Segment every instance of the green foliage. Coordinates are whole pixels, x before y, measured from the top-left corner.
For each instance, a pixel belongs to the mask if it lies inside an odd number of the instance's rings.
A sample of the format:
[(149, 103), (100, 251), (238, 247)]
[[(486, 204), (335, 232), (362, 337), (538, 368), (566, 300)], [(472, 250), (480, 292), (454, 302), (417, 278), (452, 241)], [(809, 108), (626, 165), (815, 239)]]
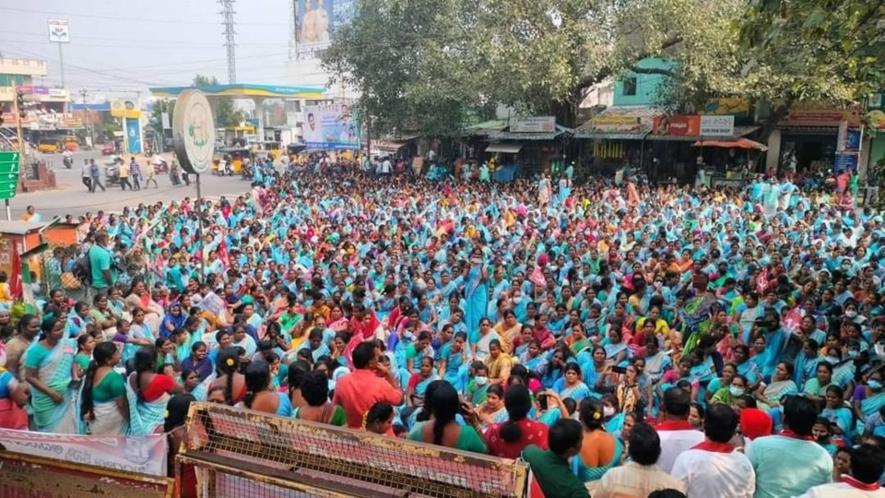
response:
[(752, 0), (741, 21), (739, 47), (744, 54), (743, 77), (740, 82), (740, 90), (751, 97), (763, 98), (773, 102), (784, 101), (808, 101), (855, 102), (885, 86), (885, 40), (882, 23), (885, 18), (885, 0)]
[[(467, 112), (479, 109), (483, 115), (501, 103), (524, 113), (555, 114), (562, 124), (574, 125), (577, 107), (589, 88), (608, 77), (623, 75), (626, 71), (653, 72), (671, 76), (660, 97), (673, 110), (697, 107), (711, 97), (738, 95), (772, 103), (778, 116), (794, 101), (852, 101), (884, 86), (883, 0), (680, 0), (377, 0), (361, 0), (352, 23), (339, 30), (323, 61), (327, 68), (361, 92), (359, 105), (377, 130), (419, 130), (437, 135), (458, 131)], [(635, 68), (636, 62), (648, 56), (664, 57), (676, 63), (671, 70)]]
[[(243, 112), (234, 109), (233, 99), (225, 97), (214, 99), (213, 106), (216, 127), (236, 126), (243, 121), (245, 117)], [(217, 77), (210, 77), (198, 74), (193, 78), (193, 85), (198, 87), (218, 84)], [(171, 118), (171, 109), (170, 111), (170, 120)]]
[(170, 121), (171, 124), (174, 105), (174, 103), (166, 99), (155, 101), (149, 119), (149, 125), (155, 130), (162, 132), (163, 129), (162, 124), (162, 113), (168, 113)]

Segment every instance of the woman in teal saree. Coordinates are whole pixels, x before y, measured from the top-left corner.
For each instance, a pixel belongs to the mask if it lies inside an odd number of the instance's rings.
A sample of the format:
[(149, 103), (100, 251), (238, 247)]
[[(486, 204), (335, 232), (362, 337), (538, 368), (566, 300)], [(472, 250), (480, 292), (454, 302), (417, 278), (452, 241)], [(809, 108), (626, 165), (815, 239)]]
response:
[(52, 317), (45, 320), (42, 325), (42, 334), (39, 341), (31, 345), (24, 354), (25, 379), (32, 387), (32, 393), (30, 406), (33, 418), (33, 423), (37, 431), (50, 433), (75, 434), (79, 430), (75, 414), (73, 398), (73, 372), (74, 358), (77, 352), (76, 340), (63, 338), (65, 330), (65, 322), (58, 317)]

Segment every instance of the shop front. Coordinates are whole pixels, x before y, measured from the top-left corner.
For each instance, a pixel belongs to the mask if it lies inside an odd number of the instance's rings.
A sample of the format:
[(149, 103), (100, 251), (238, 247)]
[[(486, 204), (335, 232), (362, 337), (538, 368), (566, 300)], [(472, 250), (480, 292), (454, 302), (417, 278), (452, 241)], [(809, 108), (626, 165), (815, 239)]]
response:
[(566, 146), (575, 131), (557, 124), (553, 116), (537, 116), (539, 117), (511, 118), (508, 130), (489, 132), (486, 139), (488, 143), (484, 150), (483, 160), (489, 163), (495, 169), (513, 167), (513, 177), (530, 177), (536, 174), (557, 172), (563, 169)]
[(787, 116), (778, 126), (779, 140), (775, 140), (779, 147), (771, 146), (776, 164), (771, 159), (768, 164), (770, 173), (812, 175), (829, 175), (842, 161), (838, 161), (840, 126), (851, 134), (859, 133), (862, 122), (860, 108), (842, 109), (809, 106), (792, 108)]
[(615, 107), (607, 109), (592, 118), (577, 129), (575, 137), (579, 144), (579, 162), (592, 174), (612, 175), (620, 169), (628, 167), (643, 171), (651, 177), (651, 171), (643, 166), (650, 164), (645, 156), (647, 149), (647, 137), (652, 130), (655, 116), (659, 116), (660, 112), (650, 107), (640, 106), (638, 107)]
[(732, 185), (742, 184), (748, 176), (761, 168), (761, 157), (760, 153), (766, 146), (745, 138), (760, 128), (756, 126), (736, 126), (732, 115), (674, 115), (655, 117), (653, 129), (647, 138), (652, 145), (649, 159), (657, 170), (657, 176), (661, 182), (700, 182), (707, 185), (727, 184)]

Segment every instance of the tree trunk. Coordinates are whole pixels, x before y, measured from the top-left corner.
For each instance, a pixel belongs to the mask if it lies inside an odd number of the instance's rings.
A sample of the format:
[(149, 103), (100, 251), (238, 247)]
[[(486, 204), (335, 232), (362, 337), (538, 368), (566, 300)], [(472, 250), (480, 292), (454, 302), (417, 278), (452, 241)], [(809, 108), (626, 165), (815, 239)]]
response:
[(768, 141), (776, 126), (782, 119), (788, 115), (790, 107), (792, 103), (792, 99), (791, 99), (773, 108), (769, 116), (763, 123), (759, 141), (764, 144), (768, 145)]

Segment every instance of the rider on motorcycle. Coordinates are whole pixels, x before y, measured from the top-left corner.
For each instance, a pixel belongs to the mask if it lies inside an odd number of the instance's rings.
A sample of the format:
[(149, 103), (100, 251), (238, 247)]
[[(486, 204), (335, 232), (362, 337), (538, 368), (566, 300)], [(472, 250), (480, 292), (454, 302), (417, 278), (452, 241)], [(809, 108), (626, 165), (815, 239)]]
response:
[(73, 164), (73, 154), (70, 150), (66, 149), (62, 152), (63, 158), (63, 163), (66, 169), (71, 169)]

